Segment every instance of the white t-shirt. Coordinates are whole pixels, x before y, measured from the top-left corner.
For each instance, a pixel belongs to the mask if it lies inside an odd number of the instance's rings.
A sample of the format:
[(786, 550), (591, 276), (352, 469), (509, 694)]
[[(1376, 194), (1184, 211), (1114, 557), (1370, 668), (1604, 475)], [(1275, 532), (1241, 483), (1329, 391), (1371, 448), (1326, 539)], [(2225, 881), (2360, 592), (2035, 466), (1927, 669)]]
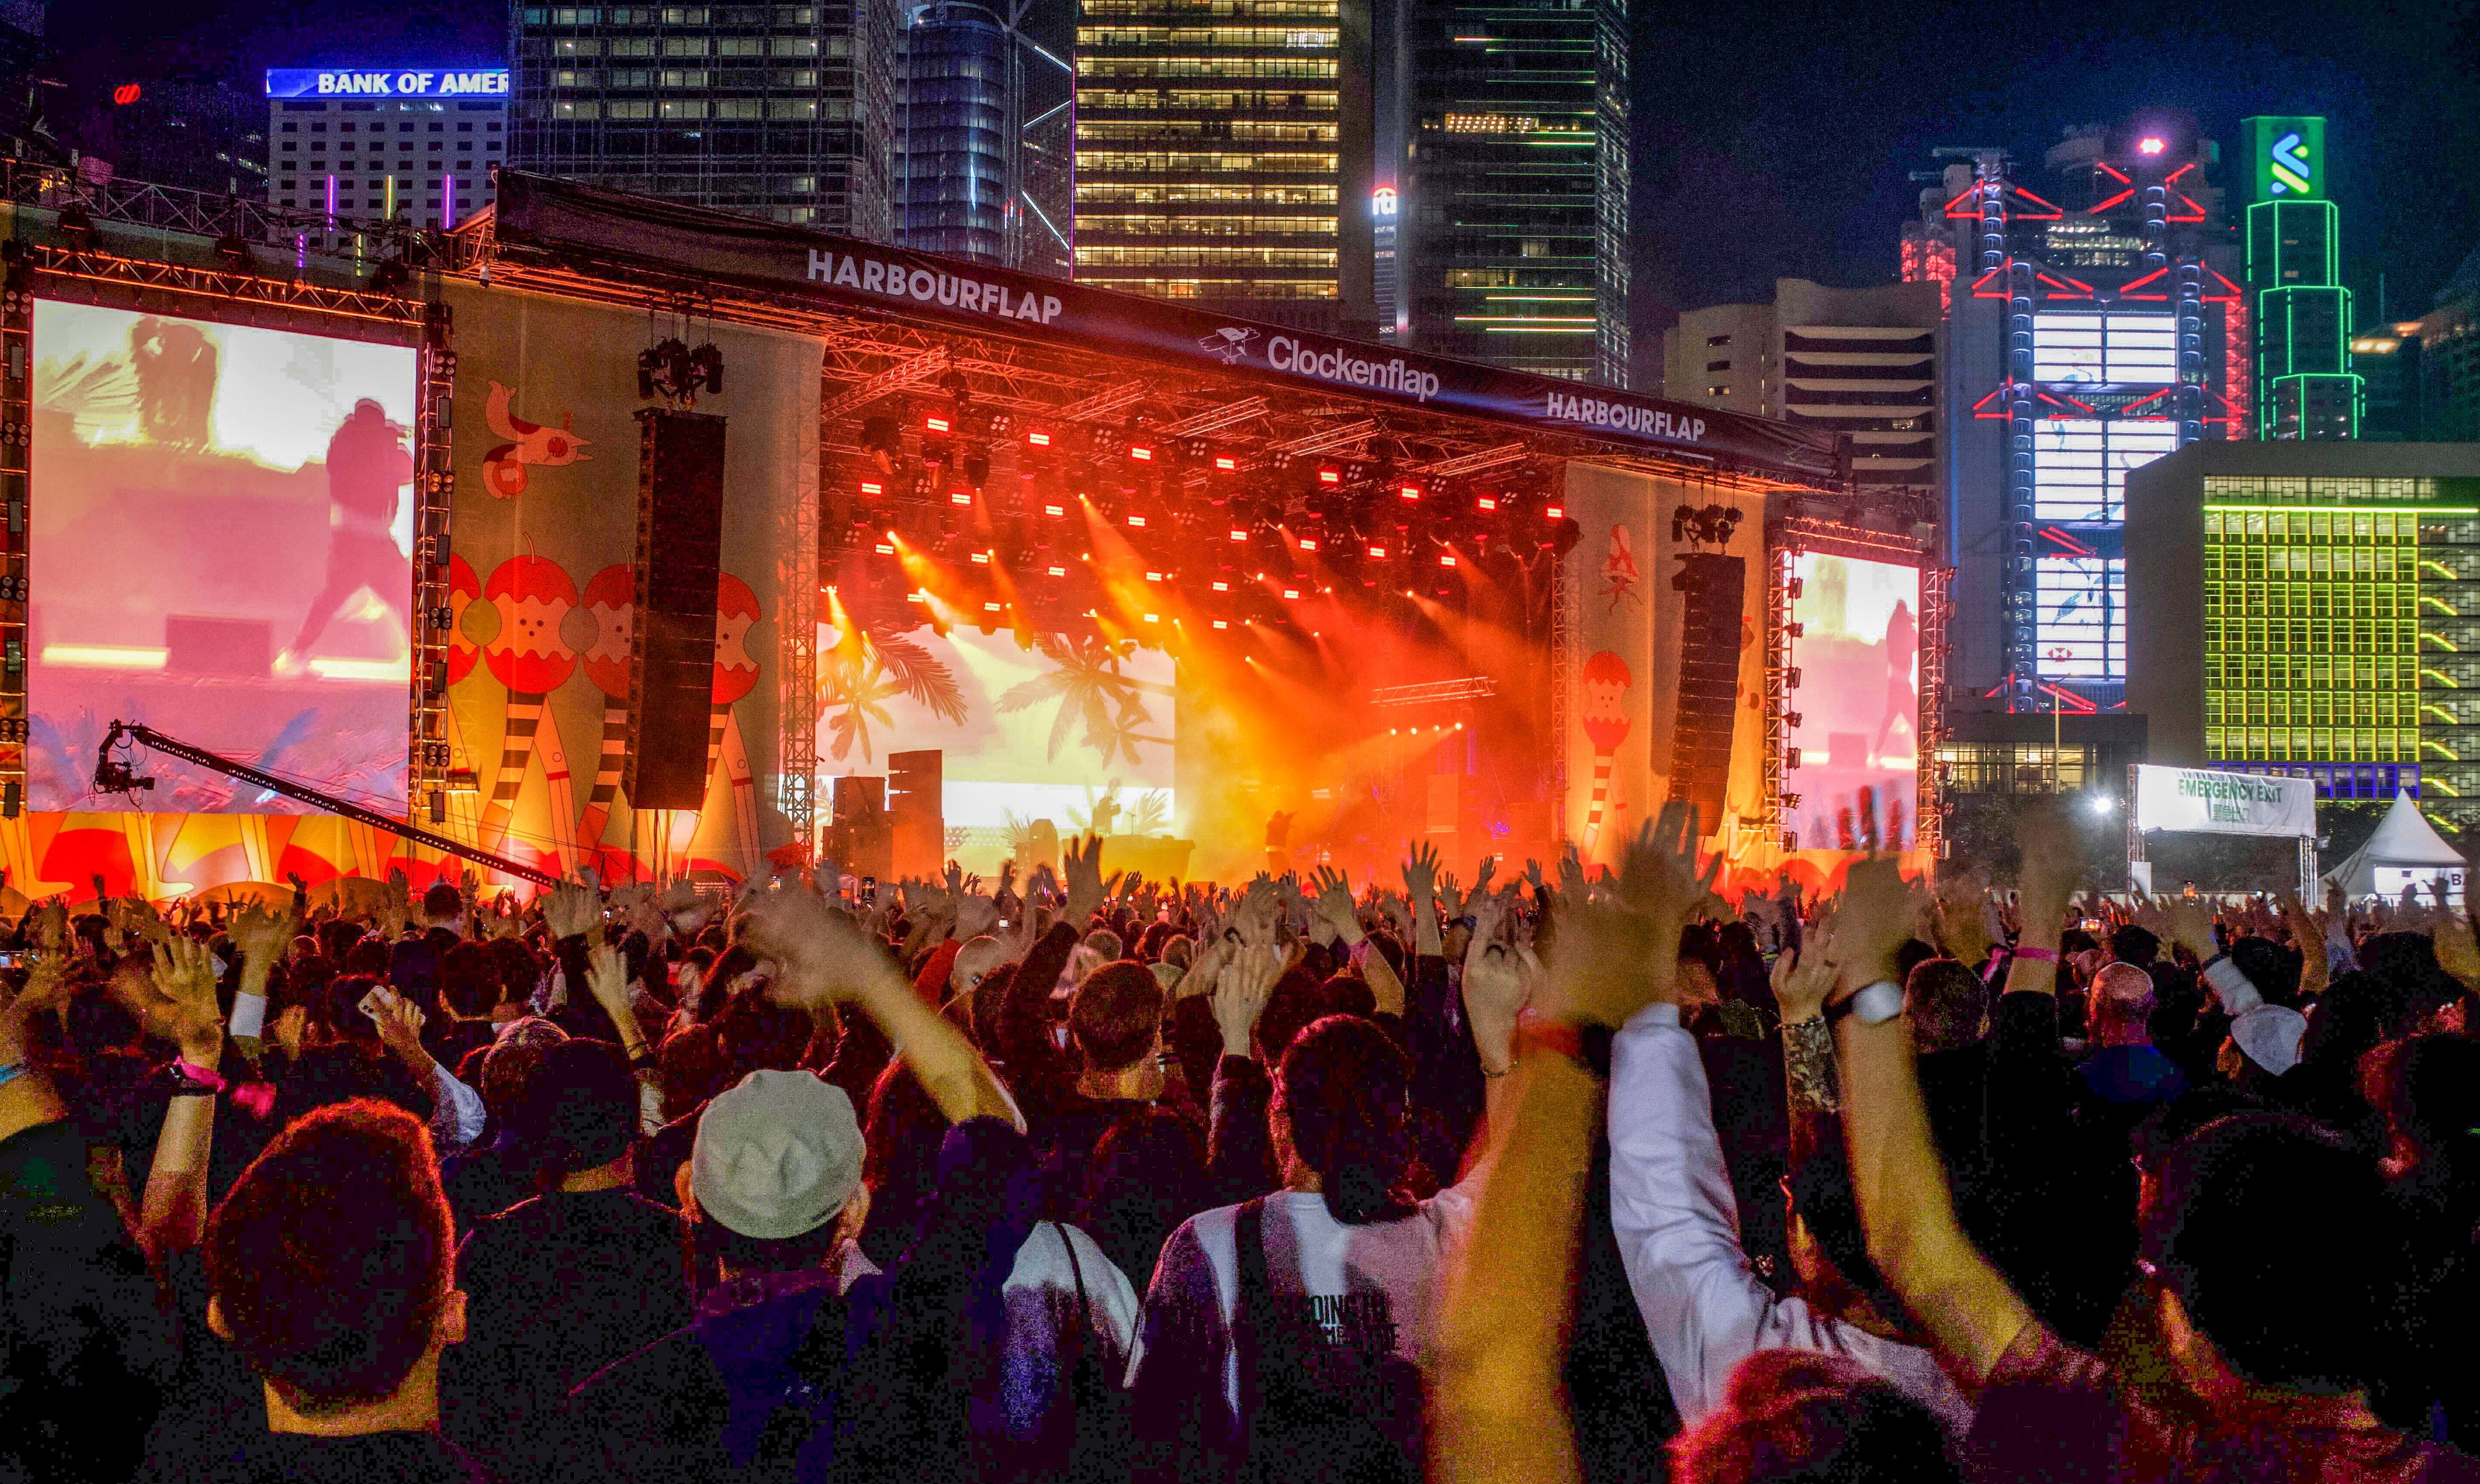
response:
[[(1428, 1359), (1436, 1340), (1450, 1261), (1468, 1237), (1479, 1191), (1478, 1175), (1420, 1204), (1410, 1216), (1390, 1222), (1348, 1226), (1332, 1217), (1321, 1193), (1283, 1191), (1266, 1196), (1263, 1224), (1269, 1287), (1275, 1295), (1306, 1295), (1312, 1317), (1338, 1342), (1382, 1342), (1397, 1356), (1417, 1365)], [(1240, 1207), (1228, 1206), (1200, 1213), (1179, 1227), (1165, 1244), (1147, 1301), (1147, 1319), (1130, 1370), (1132, 1381), (1166, 1344), (1201, 1344), (1209, 1354), (1198, 1358), (1222, 1374), (1228, 1422), (1239, 1424), (1239, 1370), (1231, 1335), (1238, 1300), (1237, 1220)]]
[[(1074, 1226), (1044, 1221), (1037, 1224), (1019, 1250), (1002, 1292), (1007, 1314), (1004, 1369), (1009, 1430), (1021, 1442), (1039, 1435), (1046, 1408), (1061, 1393), (1063, 1340), (1079, 1320), (1078, 1276), (1091, 1315), (1090, 1344), (1107, 1367), (1117, 1367), (1133, 1350), (1139, 1311), (1138, 1298), (1129, 1281), (1085, 1232)], [(1070, 1262), (1068, 1241), (1074, 1245), (1074, 1266)]]

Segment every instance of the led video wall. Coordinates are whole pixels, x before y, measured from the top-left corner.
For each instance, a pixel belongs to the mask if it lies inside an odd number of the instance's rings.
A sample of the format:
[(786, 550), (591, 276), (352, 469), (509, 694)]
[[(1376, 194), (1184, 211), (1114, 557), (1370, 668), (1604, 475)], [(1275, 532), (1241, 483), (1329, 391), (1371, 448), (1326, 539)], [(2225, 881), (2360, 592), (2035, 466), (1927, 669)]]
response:
[(1799, 767), (1784, 771), (1782, 788), (1800, 801), (1784, 812), (1800, 848), (1860, 848), (1873, 840), (1883, 848), (1904, 847), (1914, 843), (1919, 735), (1920, 574), (1916, 567), (1807, 551), (1795, 558), (1794, 574), (1800, 584), (1790, 616), (1801, 629), (1793, 653), (1801, 679), (1787, 707), (1799, 720), (1786, 729), (1786, 744), (1799, 753)]
[[(90, 794), (96, 746), (113, 719), (142, 721), (174, 738), (393, 814), (404, 812), (417, 360), (414, 349), (54, 300), (36, 304), (31, 557), (29, 806), (36, 810), (119, 810), (130, 800)], [(159, 781), (139, 806), (164, 812), (296, 813), (304, 807), (159, 755), (142, 766)]]
[[(902, 634), (849, 634), (821, 625), (818, 664), (822, 706), (817, 743), (822, 773), (884, 773), (889, 753), (934, 748), (943, 752), (943, 813), (948, 829), (1002, 833), (1047, 818), (1062, 837), (1092, 826), (1113, 834), (1169, 834), (1173, 830), (1175, 661), (1158, 650), (1112, 647), (1097, 638), (1044, 635), (1028, 649), (1009, 630), (988, 635), (958, 625), (943, 638), (926, 626)], [(966, 842), (996, 848), (996, 837)]]

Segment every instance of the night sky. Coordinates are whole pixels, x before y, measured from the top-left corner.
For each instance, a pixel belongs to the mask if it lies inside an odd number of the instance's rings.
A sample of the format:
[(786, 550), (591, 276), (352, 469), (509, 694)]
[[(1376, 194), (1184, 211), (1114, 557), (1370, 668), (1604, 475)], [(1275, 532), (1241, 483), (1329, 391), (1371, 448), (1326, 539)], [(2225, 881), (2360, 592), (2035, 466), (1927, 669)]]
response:
[[(1637, 323), (1651, 365), (1661, 329), (1683, 307), (1769, 297), (1778, 275), (1857, 287), (1893, 278), (1899, 223), (1913, 212), (1919, 187), (1907, 179), (1940, 143), (2011, 148), (2039, 191), (2038, 155), (2071, 123), (2122, 121), (2138, 108), (2185, 108), (2233, 151), (2239, 118), (2253, 113), (2326, 115), (2345, 268), (2364, 324), (2376, 322), (2379, 273), (2390, 318), (2415, 316), (2480, 239), (2480, 0), (2199, 0), (2027, 5), (1781, 0), (1769, 6), (1637, 4), (1635, 71)], [(506, 6), (504, 0), (65, 0), (51, 9), (72, 118), (117, 82), (219, 75), (254, 91), (261, 67), (285, 65), (495, 62), (504, 58)]]

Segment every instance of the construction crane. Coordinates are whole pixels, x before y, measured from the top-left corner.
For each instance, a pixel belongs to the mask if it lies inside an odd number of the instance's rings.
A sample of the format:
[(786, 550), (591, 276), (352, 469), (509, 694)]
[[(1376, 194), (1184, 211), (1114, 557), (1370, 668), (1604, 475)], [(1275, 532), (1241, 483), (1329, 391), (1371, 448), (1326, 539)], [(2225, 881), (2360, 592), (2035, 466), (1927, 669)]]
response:
[(145, 725), (115, 720), (98, 749), (93, 787), (97, 793), (128, 793), (154, 788), (156, 780), (136, 773), (128, 750), (133, 742), (324, 811), (401, 837), (412, 842), (544, 887), (561, 885), (557, 876), (420, 828), (372, 810), (181, 742)]

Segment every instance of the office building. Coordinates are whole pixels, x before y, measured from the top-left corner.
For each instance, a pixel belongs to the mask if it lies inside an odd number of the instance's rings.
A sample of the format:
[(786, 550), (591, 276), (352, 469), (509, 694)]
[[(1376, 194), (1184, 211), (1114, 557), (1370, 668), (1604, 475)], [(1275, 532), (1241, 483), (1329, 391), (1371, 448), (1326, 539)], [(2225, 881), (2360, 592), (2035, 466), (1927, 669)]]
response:
[(1939, 446), (1939, 361), (1944, 327), (1940, 294), (1927, 283), (1901, 283), (1870, 289), (1839, 290), (1797, 279), (1781, 279), (1772, 304), (1721, 305), (1685, 312), (1664, 337), (1665, 395), (1667, 399), (1772, 418), (1849, 437), (1854, 484), (1864, 492), (1904, 493), (1926, 499), (1931, 519), (1944, 506)]
[(2190, 443), (2249, 435), (2253, 357), (2241, 267), (2211, 175), (2220, 152), (2183, 114), (2142, 115), (2126, 126), (2072, 128), (2044, 157), (2043, 179), (2031, 180), (2002, 149), (1953, 149), (1902, 245), (1906, 277), (1938, 285), (1950, 300), (1943, 365), (1946, 536), (1954, 577), (1950, 693), (1961, 710), (2106, 712), (2124, 705), (2129, 637), (2125, 599), (2124, 483), (2130, 471)]
[(2408, 788), (2428, 811), (2464, 826), (2480, 821), (2480, 444), (2284, 440), (2200, 444), (2131, 472), (2127, 484), (2128, 607), (2131, 633), (2127, 706), (2147, 716), (2151, 762), (2315, 778), (2321, 797), (2382, 801)]
[(2421, 362), (2420, 321), (2408, 321), (2380, 326), (2356, 334), (2351, 341), (2352, 365), (2362, 383), (2361, 438), (2375, 441), (2405, 441), (2422, 438)]
[(2480, 441), (2480, 249), (2475, 249), (2461, 265), (2438, 296), (2435, 308), (2418, 322), (2421, 436), (2434, 441)]
[(518, 6), (511, 8), (515, 69), (511, 163), (526, 169), (620, 190), (881, 241), (891, 240), (902, 22), (895, 0), (855, 0), (849, 5)]
[(1014, 227), (1017, 134), (1014, 39), (1001, 17), (981, 6), (946, 0), (914, 10), (905, 31), (905, 86), (899, 151), (898, 243), (909, 247), (1001, 266), (1009, 262), (1008, 241)]
[(165, 79), (115, 89), (113, 105), (96, 110), (76, 137), (83, 153), (104, 161), (121, 178), (251, 200), (265, 200), (270, 177), (270, 116), (266, 100), (217, 80)]
[(1074, 261), (1077, 281), (1323, 331), (1375, 337), (1371, 63), (1367, 0), (1079, 0), (1075, 46)]
[(400, 220), (417, 226), (452, 227), (491, 200), (491, 173), (504, 159), (507, 144), (509, 72), (502, 67), (268, 69), (268, 197), (272, 205), (320, 211), (334, 221), (330, 238), (349, 234), (355, 221)]
[(2352, 362), (2353, 297), (2339, 279), (2338, 212), (2325, 192), (2328, 165), (2322, 117), (2256, 117), (2242, 120), (2244, 172), (2251, 188), (2245, 221), (2246, 266), (2255, 329), (2256, 436), (2271, 439), (2330, 439), (2358, 437), (2363, 386)]
[(1394, 0), (1395, 25), (1406, 39), (1404, 72), (1383, 76), (1381, 140), (1399, 129), (1404, 143), (1394, 203), (1411, 341), (1418, 349), (1540, 374), (1625, 386), (1629, 368), (1629, 253), (1628, 27), (1625, 1), (1465, 0), (1441, 5)]
[(53, 162), (66, 157), (45, 115), (48, 105), (42, 94), (48, 54), (45, 0), (0, 0), (0, 142), (5, 143), (13, 159)]

